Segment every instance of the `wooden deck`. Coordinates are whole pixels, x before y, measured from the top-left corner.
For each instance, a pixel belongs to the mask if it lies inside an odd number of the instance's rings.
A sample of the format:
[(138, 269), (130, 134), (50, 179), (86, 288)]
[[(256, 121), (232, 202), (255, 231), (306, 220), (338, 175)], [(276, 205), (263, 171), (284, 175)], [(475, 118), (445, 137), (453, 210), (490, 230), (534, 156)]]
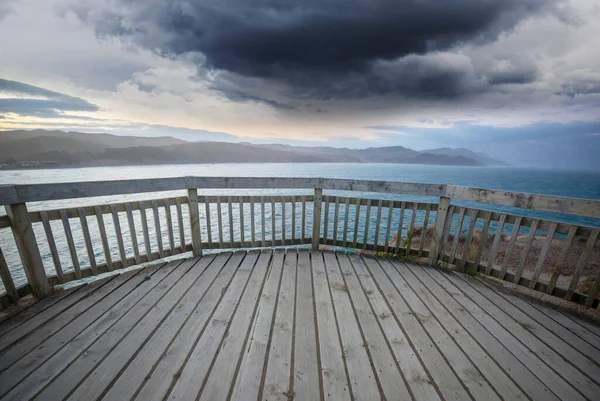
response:
[(600, 326), (500, 291), (472, 277), (449, 273), (400, 261), (330, 252), (270, 251), (223, 253), (156, 265), (45, 299), (0, 324), (0, 398), (8, 400), (226, 400), (317, 400), (322, 399), (387, 400), (489, 400), (500, 399), (569, 400), (598, 399), (600, 392)]

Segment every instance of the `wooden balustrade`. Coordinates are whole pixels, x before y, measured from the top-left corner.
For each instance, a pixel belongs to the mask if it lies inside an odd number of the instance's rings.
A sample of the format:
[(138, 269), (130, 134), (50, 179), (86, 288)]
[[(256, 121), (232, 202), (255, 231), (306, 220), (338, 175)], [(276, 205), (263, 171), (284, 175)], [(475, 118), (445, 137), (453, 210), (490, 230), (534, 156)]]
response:
[[(494, 277), (591, 307), (599, 307), (600, 275), (596, 271), (599, 229), (549, 219), (455, 204), (454, 200), (600, 218), (600, 202), (596, 201), (444, 185), (311, 178), (241, 178), (182, 177), (165, 179), (30, 185), (0, 186), (0, 202), (6, 206), (7, 216), (0, 216), (0, 228), (11, 228), (28, 284), (15, 283), (5, 257), (0, 252), (0, 274), (6, 293), (0, 296), (3, 305), (16, 302), (29, 292), (38, 297), (47, 296), (55, 285), (191, 251), (196, 257), (208, 250), (220, 249), (309, 245), (315, 250), (323, 246), (351, 248), (366, 252), (380, 252), (409, 257), (426, 258), (429, 264), (451, 265), (470, 274), (478, 273)], [(35, 211), (28, 211), (25, 202), (123, 194), (156, 192), (167, 190), (187, 190), (187, 195), (156, 199)], [(206, 195), (201, 189), (286, 189), (313, 190), (313, 194), (295, 195)], [(341, 196), (329, 191), (353, 191), (385, 194), (396, 199), (398, 195), (430, 196), (432, 201), (386, 199), (370, 195), (361, 197)], [(43, 235), (36, 238), (35, 230), (38, 226)], [(39, 248), (42, 244), (46, 253), (42, 259)]]

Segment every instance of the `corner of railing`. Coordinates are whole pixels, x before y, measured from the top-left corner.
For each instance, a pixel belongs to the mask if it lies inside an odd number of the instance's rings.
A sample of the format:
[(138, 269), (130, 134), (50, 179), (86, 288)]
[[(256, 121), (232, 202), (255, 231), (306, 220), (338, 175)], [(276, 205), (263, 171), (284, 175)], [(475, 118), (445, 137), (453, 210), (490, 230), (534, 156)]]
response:
[(31, 287), (33, 295), (40, 299), (51, 295), (51, 290), (48, 279), (43, 264), (38, 245), (26, 205), (25, 203), (12, 203), (5, 206), (6, 213), (10, 221), (10, 225), (19, 254), (28, 282)]
[(451, 219), (448, 219), (448, 210), (450, 206), (451, 199), (448, 195), (448, 190), (450, 186), (446, 184), (442, 184), (444, 185), (442, 193), (439, 200), (431, 243), (430, 251), (428, 263), (431, 265), (436, 267), (440, 254), (443, 254), (442, 244), (443, 238), (443, 233), (445, 232), (447, 224), (451, 224)]

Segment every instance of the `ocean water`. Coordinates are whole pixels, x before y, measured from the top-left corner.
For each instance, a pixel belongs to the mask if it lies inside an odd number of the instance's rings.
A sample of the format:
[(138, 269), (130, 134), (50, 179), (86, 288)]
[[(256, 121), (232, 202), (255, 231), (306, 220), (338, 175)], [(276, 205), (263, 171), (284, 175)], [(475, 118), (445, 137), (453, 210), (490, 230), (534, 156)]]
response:
[[(185, 176), (229, 176), (252, 177), (268, 176), (287, 177), (318, 177), (447, 184), (591, 199), (600, 199), (600, 172), (559, 171), (508, 167), (477, 167), (431, 166), (387, 164), (197, 164), (190, 165), (133, 166), (66, 169), (26, 170), (0, 171), (0, 185), (7, 184), (57, 183), (64, 182), (174, 177)], [(77, 199), (39, 203), (35, 202), (28, 204), (29, 210), (49, 209), (183, 195), (184, 191)], [(0, 234), (0, 245), (17, 283), (24, 283), (24, 276), (10, 229), (1, 229)], [(511, 208), (483, 205), (484, 208), (544, 218), (550, 218), (584, 225), (600, 227), (600, 220), (588, 218), (528, 211)], [(202, 193), (227, 195), (252, 194), (260, 195), (279, 194), (311, 194), (311, 190), (209, 190)], [(437, 198), (383, 194), (352, 193), (352, 196), (370, 197), (437, 202)], [(55, 235), (64, 270), (68, 271), (72, 266), (64, 235)], [(78, 254), (82, 267), (88, 263), (82, 236), (75, 235), (76, 246), (82, 251)], [(41, 244), (40, 249), (47, 270), (52, 274), (54, 269), (47, 245)], [(43, 229), (39, 223), (34, 229), (39, 242), (45, 242)], [(99, 264), (103, 261), (100, 244), (94, 244)], [(113, 259), (118, 259), (116, 240), (113, 236), (109, 240), (114, 246)], [(52, 225), (53, 231), (62, 232), (62, 224), (56, 220)], [(125, 237), (129, 236), (127, 224), (125, 220), (120, 223)], [(98, 228), (90, 220), (90, 229), (93, 233)], [(73, 230), (77, 232), (77, 221), (72, 219)], [(267, 222), (267, 239), (270, 234), (271, 223)], [(110, 218), (105, 218), (110, 237)], [(331, 194), (345, 194), (335, 191), (324, 191)], [(417, 224), (422, 224), (422, 217), (417, 217)], [(150, 226), (151, 238), (156, 235)], [(132, 249), (128, 246), (127, 253), (132, 255)], [(457, 201), (460, 206), (470, 203)], [(276, 215), (280, 216), (281, 209), (276, 209)], [(358, 227), (361, 234), (364, 222)], [(162, 235), (164, 242), (167, 235), (164, 231)], [(489, 229), (495, 230), (493, 223)]]

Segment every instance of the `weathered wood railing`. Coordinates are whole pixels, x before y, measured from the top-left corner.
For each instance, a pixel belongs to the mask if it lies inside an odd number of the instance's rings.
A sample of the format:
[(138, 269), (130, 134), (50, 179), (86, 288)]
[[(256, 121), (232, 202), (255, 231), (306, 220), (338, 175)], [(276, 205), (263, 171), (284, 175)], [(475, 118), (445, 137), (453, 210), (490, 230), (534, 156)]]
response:
[[(310, 245), (314, 248), (331, 246), (425, 258), (429, 264), (447, 264), (472, 274), (478, 272), (591, 307), (599, 307), (600, 275), (598, 238), (599, 228), (561, 222), (555, 219), (525, 216), (497, 209), (507, 207), (596, 218), (600, 218), (600, 201), (518, 193), (444, 185), (311, 178), (239, 178), (183, 177), (162, 179), (4, 186), (0, 187), (0, 202), (5, 205), (7, 216), (0, 216), (0, 229), (11, 230), (15, 245), (4, 240), (0, 245), (0, 271), (4, 292), (0, 297), (3, 306), (26, 295), (47, 296), (55, 285), (191, 251), (200, 256), (204, 250), (217, 249)], [(26, 203), (90, 197), (148, 193), (186, 189), (187, 195), (97, 205), (28, 211)], [(280, 192), (290, 188), (303, 193), (291, 195), (215, 194), (216, 190), (276, 189)], [(2, 251), (16, 246), (19, 256), (9, 264)], [(350, 197), (333, 191), (367, 192), (361, 197)], [(14, 279), (20, 268), (25, 272), (26, 281)], [(385, 194), (385, 200), (374, 194)]]

